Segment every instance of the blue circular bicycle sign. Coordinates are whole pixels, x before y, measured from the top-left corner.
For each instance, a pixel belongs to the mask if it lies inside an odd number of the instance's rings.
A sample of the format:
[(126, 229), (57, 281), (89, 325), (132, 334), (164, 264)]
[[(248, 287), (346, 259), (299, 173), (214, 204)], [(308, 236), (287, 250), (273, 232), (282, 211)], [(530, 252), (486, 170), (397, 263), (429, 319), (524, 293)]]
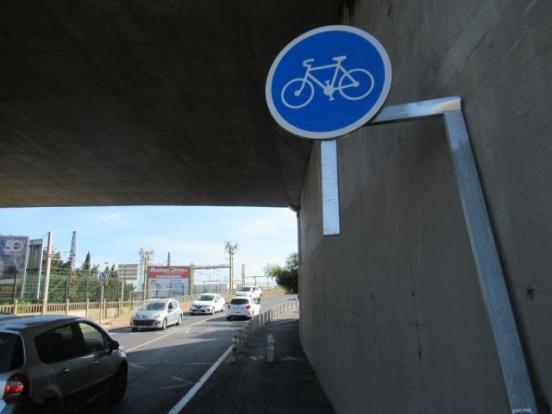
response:
[(270, 112), (279, 125), (295, 135), (315, 139), (329, 139), (344, 135), (360, 127), (371, 119), (379, 110), (386, 99), (390, 89), (392, 75), (390, 62), (386, 51), (376, 38), (364, 31), (350, 26), (334, 25), (317, 28), (305, 33), (292, 41), (279, 53), (271, 67), (266, 82), (266, 99)]

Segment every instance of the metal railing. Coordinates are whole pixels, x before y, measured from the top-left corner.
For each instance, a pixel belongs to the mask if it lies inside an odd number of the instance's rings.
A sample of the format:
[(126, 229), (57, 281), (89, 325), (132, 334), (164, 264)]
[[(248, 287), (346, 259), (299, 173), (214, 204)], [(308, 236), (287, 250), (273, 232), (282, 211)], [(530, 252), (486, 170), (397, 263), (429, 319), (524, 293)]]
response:
[(257, 329), (270, 323), (281, 315), (287, 313), (299, 310), (299, 301), (297, 297), (295, 299), (284, 302), (255, 316), (250, 320), (232, 338), (232, 350), (230, 358), (234, 361), (236, 361), (239, 354), (243, 352), (248, 341)]

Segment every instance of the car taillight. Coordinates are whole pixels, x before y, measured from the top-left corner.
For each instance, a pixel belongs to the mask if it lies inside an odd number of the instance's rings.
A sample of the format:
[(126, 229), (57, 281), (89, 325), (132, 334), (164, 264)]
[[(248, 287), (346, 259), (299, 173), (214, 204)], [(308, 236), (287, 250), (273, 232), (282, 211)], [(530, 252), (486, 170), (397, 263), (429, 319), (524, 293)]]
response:
[(18, 373), (13, 375), (9, 377), (5, 385), (4, 390), (4, 394), (3, 398), (7, 400), (10, 399), (21, 399), (27, 397), (29, 393), (30, 383), (28, 378), (26, 375)]

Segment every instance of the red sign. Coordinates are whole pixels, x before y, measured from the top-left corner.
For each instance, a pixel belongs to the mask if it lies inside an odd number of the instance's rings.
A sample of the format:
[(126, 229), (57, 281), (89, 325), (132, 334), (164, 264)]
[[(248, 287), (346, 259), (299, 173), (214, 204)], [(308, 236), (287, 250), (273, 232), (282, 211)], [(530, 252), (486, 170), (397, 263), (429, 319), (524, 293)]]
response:
[(185, 266), (152, 266), (148, 268), (148, 277), (151, 281), (151, 279), (189, 279), (189, 267)]

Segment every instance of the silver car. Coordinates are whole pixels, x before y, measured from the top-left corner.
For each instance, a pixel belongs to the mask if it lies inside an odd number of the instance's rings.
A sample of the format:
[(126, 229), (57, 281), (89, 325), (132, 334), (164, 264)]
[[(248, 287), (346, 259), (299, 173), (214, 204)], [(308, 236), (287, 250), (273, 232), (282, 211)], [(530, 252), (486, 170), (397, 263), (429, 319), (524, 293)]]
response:
[(151, 299), (144, 304), (138, 311), (134, 313), (130, 321), (131, 328), (134, 332), (142, 328), (159, 328), (163, 330), (172, 325), (180, 325), (182, 322), (182, 316), (183, 312), (178, 301), (174, 299)]
[(21, 317), (12, 316), (0, 318), (0, 414), (29, 413), (60, 413), (64, 411), (77, 409), (91, 401), (108, 394), (111, 400), (117, 401), (123, 398), (126, 389), (128, 364), (125, 353), (106, 331), (88, 319), (65, 316), (43, 316)]

